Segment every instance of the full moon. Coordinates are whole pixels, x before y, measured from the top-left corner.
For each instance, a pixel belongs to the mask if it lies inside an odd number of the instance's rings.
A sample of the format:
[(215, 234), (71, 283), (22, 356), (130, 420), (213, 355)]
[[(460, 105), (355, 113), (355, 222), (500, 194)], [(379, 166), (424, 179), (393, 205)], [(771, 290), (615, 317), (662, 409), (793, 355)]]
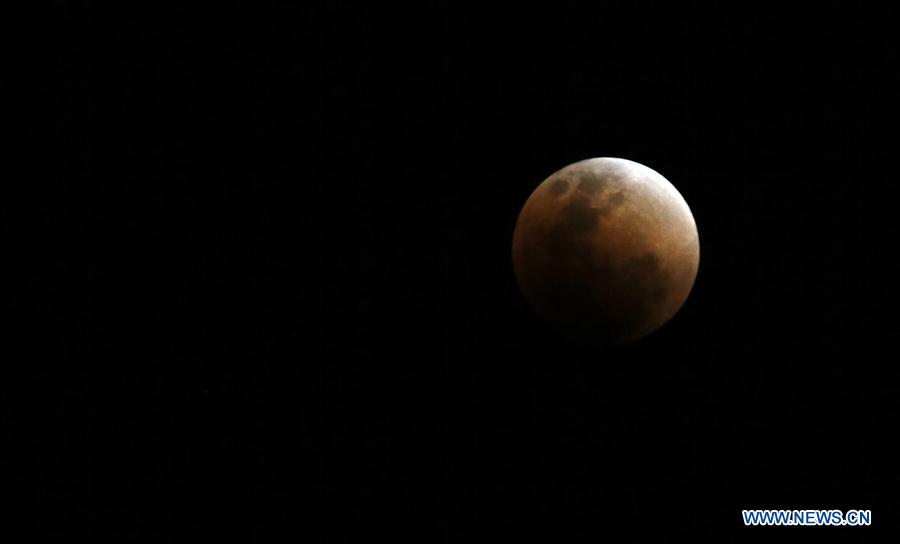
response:
[(593, 158), (571, 164), (552, 174), (533, 191), (520, 212), (513, 235), (512, 256), (516, 279), (528, 303), (540, 317), (580, 343), (597, 344), (634, 340), (648, 335), (669, 321), (683, 305), (692, 289), (699, 265), (699, 245), (697, 228), (690, 209), (682, 196), (668, 180), (649, 167), (622, 158)]

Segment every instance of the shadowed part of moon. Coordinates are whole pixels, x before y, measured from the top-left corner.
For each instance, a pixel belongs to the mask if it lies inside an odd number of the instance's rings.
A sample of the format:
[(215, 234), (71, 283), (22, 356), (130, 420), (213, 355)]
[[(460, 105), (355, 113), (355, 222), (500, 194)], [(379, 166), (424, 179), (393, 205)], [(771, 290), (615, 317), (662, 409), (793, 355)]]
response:
[[(662, 176), (644, 166), (620, 159), (594, 159), (569, 166), (544, 181), (547, 191), (535, 190), (523, 209), (514, 234), (513, 256), (516, 274), (523, 292), (537, 313), (566, 333), (590, 341), (628, 340), (648, 334), (670, 319), (687, 297), (696, 275), (699, 253), (695, 224), (686, 204)], [(572, 177), (578, 180), (575, 190), (568, 192)]]

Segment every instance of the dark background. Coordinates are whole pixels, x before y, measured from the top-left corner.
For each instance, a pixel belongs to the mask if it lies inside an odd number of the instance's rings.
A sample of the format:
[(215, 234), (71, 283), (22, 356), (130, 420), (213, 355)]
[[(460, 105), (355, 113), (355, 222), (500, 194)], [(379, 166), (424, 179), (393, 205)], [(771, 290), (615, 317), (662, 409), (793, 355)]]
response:
[[(325, 2), (257, 7), (91, 9), (57, 1), (27, 42), (38, 54), (33, 70), (47, 108), (25, 135), (51, 154), (35, 168), (42, 183), (28, 211), (28, 273), (23, 315), (38, 330), (33, 363), (3, 370), (14, 407), (1, 421), (24, 439), (9, 441), (4, 512), (36, 542), (83, 535), (126, 542), (376, 542), (515, 542), (818, 541), (831, 535), (857, 542), (900, 533), (896, 434), (900, 408), (900, 373), (896, 365), (896, 113), (898, 50), (894, 13), (820, 3), (803, 13), (559, 1), (538, 8), (521, 2), (466, 7), (454, 2), (388, 7), (337, 6)], [(701, 266), (691, 298), (671, 323), (645, 341), (591, 352), (568, 345), (532, 316), (517, 290), (510, 263), (511, 235), (519, 209), (536, 185), (563, 165), (594, 156), (621, 156), (649, 165), (671, 180), (692, 207), (700, 232)], [(746, 508), (860, 508), (874, 511), (870, 528), (744, 528), (739, 510)]]

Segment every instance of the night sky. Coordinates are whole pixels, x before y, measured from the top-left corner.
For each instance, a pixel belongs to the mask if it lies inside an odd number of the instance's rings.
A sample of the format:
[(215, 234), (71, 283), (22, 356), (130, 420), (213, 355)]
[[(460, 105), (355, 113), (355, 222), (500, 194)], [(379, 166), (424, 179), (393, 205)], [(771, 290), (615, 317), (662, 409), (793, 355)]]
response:
[[(832, 536), (856, 542), (895, 540), (900, 533), (896, 436), (900, 417), (900, 368), (897, 362), (897, 104), (900, 55), (894, 10), (820, 4), (805, 12), (560, 1), (545, 4), (425, 2), (415, 6), (338, 6), (334, 1), (258, 7), (88, 9), (57, 1), (28, 39), (46, 115), (22, 134), (51, 156), (36, 162), (38, 197), (25, 202), (27, 283), (12, 305), (38, 333), (35, 360), (3, 371), (13, 404), (0, 421), (25, 439), (10, 441), (5, 509), (36, 543), (82, 535), (128, 542), (455, 542), (817, 541)], [(572, 345), (535, 317), (519, 293), (512, 270), (511, 239), (518, 212), (533, 189), (552, 172), (579, 159), (622, 156), (654, 168), (675, 185), (692, 209), (700, 236), (700, 269), (692, 294), (671, 323), (643, 341), (593, 350)], [(872, 528), (745, 528), (741, 509), (871, 508)]]

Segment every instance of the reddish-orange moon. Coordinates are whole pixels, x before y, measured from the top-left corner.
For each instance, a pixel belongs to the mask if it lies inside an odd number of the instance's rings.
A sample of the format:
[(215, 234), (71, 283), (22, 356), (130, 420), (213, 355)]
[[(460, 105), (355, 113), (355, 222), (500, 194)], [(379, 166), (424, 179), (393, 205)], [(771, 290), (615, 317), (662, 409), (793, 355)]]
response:
[(685, 200), (670, 182), (649, 167), (622, 158), (594, 158), (571, 164), (552, 174), (534, 190), (520, 212), (513, 236), (512, 253), (515, 275), (524, 296), (538, 315), (580, 343), (597, 344), (634, 340), (648, 335), (669, 321), (684, 304), (693, 286), (699, 266), (699, 240), (695, 220)]

